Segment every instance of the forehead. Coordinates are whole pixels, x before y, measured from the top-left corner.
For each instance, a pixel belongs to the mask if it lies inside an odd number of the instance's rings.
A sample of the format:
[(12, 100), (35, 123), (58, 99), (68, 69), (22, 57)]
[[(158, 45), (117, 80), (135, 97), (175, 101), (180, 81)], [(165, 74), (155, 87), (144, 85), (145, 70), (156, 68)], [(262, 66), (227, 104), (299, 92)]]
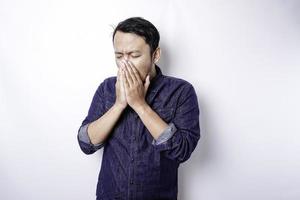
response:
[(115, 51), (125, 52), (136, 51), (145, 51), (150, 50), (150, 49), (149, 45), (145, 42), (144, 38), (140, 36), (133, 33), (126, 33), (118, 31), (117, 31), (114, 37), (114, 39), (113, 43)]

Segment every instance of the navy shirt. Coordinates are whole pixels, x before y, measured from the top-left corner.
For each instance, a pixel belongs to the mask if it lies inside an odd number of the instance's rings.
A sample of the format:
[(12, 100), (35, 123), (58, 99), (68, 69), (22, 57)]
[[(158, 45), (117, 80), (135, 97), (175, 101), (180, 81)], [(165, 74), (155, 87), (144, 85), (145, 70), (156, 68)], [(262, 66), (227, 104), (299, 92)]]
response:
[(169, 125), (156, 142), (135, 111), (129, 105), (125, 108), (110, 134), (104, 142), (98, 145), (94, 145), (89, 141), (82, 138), (82, 132), (86, 132), (88, 124), (96, 120), (109, 110), (115, 102), (115, 90), (116, 76), (107, 78), (99, 85), (94, 95), (87, 115), (78, 130), (77, 138), (81, 149), (85, 154), (91, 154), (97, 151), (98, 149), (103, 148), (103, 154), (101, 167), (98, 179), (96, 194), (98, 199), (106, 200), (111, 199), (138, 200), (177, 199), (178, 187), (178, 170), (179, 164), (185, 161), (190, 157), (196, 146), (200, 138), (199, 109), (196, 92), (191, 84), (185, 80), (169, 76), (162, 74), (161, 69), (156, 65), (156, 75), (151, 81), (145, 98), (148, 105)]

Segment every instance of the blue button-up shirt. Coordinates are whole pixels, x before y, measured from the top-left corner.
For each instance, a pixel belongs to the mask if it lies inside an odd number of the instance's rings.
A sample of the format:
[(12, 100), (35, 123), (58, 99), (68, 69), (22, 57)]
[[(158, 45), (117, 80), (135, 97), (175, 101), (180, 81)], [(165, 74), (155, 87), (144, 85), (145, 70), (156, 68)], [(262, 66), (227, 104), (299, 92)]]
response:
[(77, 138), (81, 149), (85, 154), (91, 154), (103, 147), (103, 155), (101, 167), (98, 179), (96, 194), (98, 199), (106, 200), (111, 199), (138, 200), (177, 199), (178, 187), (178, 170), (179, 164), (185, 161), (190, 157), (196, 146), (200, 138), (199, 109), (196, 92), (190, 83), (182, 79), (169, 76), (162, 74), (161, 69), (156, 65), (156, 75), (151, 81), (145, 99), (148, 104), (169, 126), (165, 129), (157, 140), (154, 139), (141, 120), (135, 111), (129, 105), (125, 108), (109, 136), (103, 143), (94, 146), (90, 141), (87, 134), (87, 128), (90, 123), (96, 120), (109, 110), (115, 102), (115, 90), (116, 76), (107, 78), (99, 85), (94, 95), (87, 115), (78, 130)]

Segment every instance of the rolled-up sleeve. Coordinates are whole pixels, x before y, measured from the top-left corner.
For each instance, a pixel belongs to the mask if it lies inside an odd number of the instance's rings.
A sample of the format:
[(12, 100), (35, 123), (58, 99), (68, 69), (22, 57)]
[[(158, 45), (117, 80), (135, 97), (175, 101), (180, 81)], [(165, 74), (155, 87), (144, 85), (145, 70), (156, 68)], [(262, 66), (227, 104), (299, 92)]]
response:
[[(155, 149), (162, 152), (162, 154), (170, 159), (175, 160), (177, 163), (181, 163), (185, 161), (190, 157), (196, 146), (200, 137), (200, 125), (199, 120), (200, 112), (196, 92), (191, 84), (187, 84), (184, 89), (180, 96), (173, 119), (169, 126), (165, 131), (170, 133), (166, 133), (163, 137), (168, 138), (162, 142), (156, 143), (158, 141), (151, 143), (154, 145)], [(170, 131), (172, 126), (173, 130), (174, 131)]]
[(88, 125), (99, 118), (106, 112), (105, 107), (105, 99), (103, 93), (103, 88), (104, 82), (102, 82), (98, 87), (94, 95), (88, 111), (88, 113), (78, 130), (77, 136), (77, 140), (82, 151), (86, 154), (91, 154), (95, 152), (99, 149), (103, 147), (105, 144), (105, 142), (95, 145), (91, 143), (87, 130), (88, 130)]
[(158, 145), (163, 143), (170, 139), (176, 131), (177, 129), (173, 123), (172, 122), (168, 124), (168, 126), (161, 134), (158, 138), (157, 140), (153, 139), (152, 144), (154, 145)]
[(92, 151), (96, 151), (104, 146), (104, 141), (103, 143), (95, 144), (97, 145), (92, 144), (88, 135), (88, 127), (90, 123), (89, 123), (87, 124), (86, 124), (80, 127), (78, 131), (78, 141), (82, 143), (84, 143), (80, 145), (84, 145), (88, 147), (88, 149), (91, 149)]

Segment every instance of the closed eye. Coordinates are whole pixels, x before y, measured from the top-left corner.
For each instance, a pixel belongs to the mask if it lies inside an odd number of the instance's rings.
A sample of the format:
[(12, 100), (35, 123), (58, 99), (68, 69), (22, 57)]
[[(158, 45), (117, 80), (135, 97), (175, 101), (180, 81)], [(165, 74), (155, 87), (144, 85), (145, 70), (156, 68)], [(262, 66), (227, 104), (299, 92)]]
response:
[(117, 54), (114, 56), (118, 59), (120, 59), (122, 56), (122, 54)]
[(133, 58), (137, 58), (141, 56), (139, 55), (132, 55)]

